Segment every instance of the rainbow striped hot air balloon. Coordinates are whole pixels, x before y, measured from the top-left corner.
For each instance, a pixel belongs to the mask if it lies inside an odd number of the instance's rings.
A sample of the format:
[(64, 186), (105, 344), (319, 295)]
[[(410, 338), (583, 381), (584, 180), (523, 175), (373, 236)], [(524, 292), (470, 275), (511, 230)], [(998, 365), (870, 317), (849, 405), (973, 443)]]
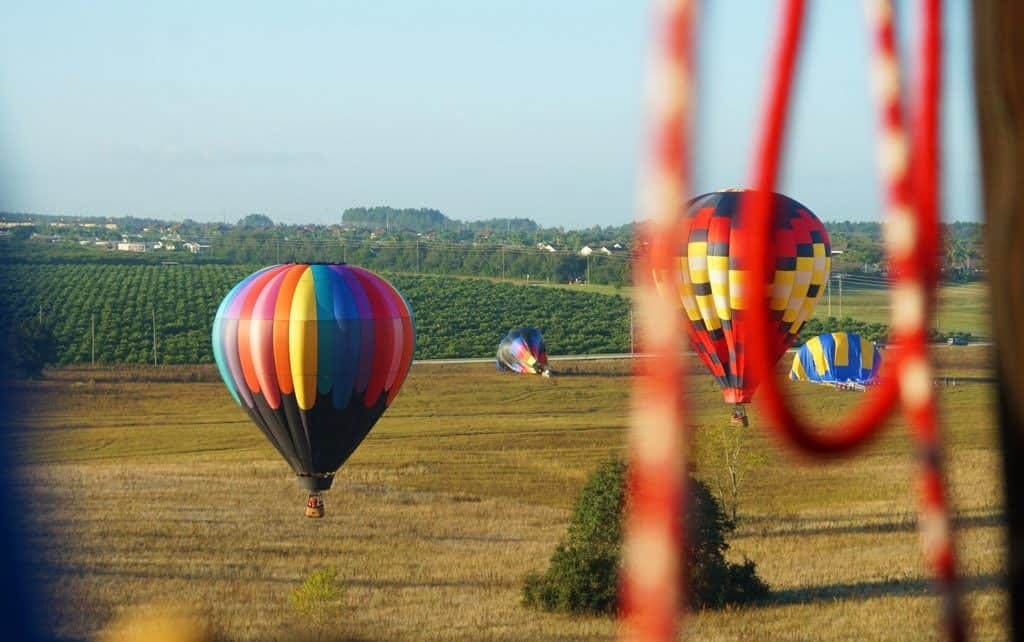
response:
[(543, 335), (539, 329), (531, 327), (522, 327), (510, 331), (498, 346), (496, 357), (496, 365), (499, 370), (507, 370), (524, 374), (540, 374), (546, 377), (550, 377), (550, 370)]
[(297, 474), (300, 485), (310, 492), (309, 517), (322, 517), (323, 508), (319, 493), (330, 488), (336, 471), (346, 461), (394, 399), (410, 368), (415, 342), (413, 318), (406, 300), (386, 281), (368, 270), (343, 264), (286, 264), (265, 268), (243, 279), (224, 298), (215, 316), (212, 334), (214, 356), (222, 377), (231, 394)]

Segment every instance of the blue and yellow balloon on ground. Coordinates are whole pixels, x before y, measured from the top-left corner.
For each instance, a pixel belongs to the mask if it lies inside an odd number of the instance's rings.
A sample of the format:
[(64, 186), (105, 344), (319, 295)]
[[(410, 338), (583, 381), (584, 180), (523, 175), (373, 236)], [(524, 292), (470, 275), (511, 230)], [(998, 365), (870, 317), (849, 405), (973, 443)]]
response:
[(806, 342), (798, 351), (794, 357), (790, 372), (790, 379), (834, 386), (849, 385), (860, 388), (876, 382), (881, 362), (881, 354), (874, 344), (856, 334), (843, 332), (821, 334)]

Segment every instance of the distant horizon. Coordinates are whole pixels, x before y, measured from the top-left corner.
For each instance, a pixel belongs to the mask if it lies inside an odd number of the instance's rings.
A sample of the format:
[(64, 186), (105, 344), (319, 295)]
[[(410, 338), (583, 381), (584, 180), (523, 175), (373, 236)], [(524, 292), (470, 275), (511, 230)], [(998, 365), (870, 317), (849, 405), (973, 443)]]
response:
[[(509, 220), (518, 219), (532, 221), (544, 229), (584, 230), (594, 226), (572, 227), (561, 225), (547, 226), (528, 216), (499, 216), (475, 219), (457, 219), (447, 215), (443, 210), (427, 206), (407, 207), (398, 207), (377, 204), (379, 205), (357, 205), (346, 208), (339, 213), (335, 220), (326, 222), (305, 220), (293, 221), (279, 220), (266, 212), (258, 211), (249, 212), (233, 218), (229, 215), (226, 219), (201, 219), (190, 216), (169, 217), (133, 214), (110, 215), (94, 214), (77, 214), (0, 210), (0, 218), (4, 215), (31, 216), (42, 216), (58, 218), (89, 218), (112, 219), (129, 218), (154, 220), (175, 223), (180, 223), (188, 220), (201, 224), (223, 224), (236, 225), (247, 216), (255, 214), (268, 216), (277, 225), (297, 226), (306, 225), (317, 225), (321, 226), (342, 225), (341, 217), (345, 211), (350, 209), (380, 207), (390, 207), (396, 210), (414, 210), (423, 209), (440, 211), (449, 220), (459, 223), (476, 223), (494, 220)], [(823, 218), (819, 216), (823, 223), (884, 224), (884, 218), (867, 220), (861, 219)], [(944, 219), (940, 222), (946, 224), (961, 223), (984, 224), (984, 220)], [(636, 220), (628, 220), (622, 223), (600, 225), (601, 228), (620, 227), (636, 223)]]

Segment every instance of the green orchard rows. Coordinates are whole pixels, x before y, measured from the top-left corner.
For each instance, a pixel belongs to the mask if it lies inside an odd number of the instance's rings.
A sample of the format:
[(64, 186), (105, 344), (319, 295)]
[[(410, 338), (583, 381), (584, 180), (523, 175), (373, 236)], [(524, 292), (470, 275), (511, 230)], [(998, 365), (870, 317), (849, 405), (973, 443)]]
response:
[[(210, 329), (218, 304), (233, 285), (254, 270), (255, 266), (223, 265), (184, 265), (148, 266), (77, 264), (30, 265), (7, 265), (0, 287), (0, 301), (8, 324), (40, 316), (57, 338), (59, 364), (87, 364), (93, 361), (106, 364), (154, 362), (154, 335), (157, 363), (212, 363)], [(575, 354), (628, 352), (631, 332), (627, 299), (622, 297), (568, 289), (509, 284), (477, 279), (383, 273), (408, 300), (417, 324), (416, 358), (493, 357), (498, 341), (513, 327), (530, 324), (543, 329), (551, 354)]]

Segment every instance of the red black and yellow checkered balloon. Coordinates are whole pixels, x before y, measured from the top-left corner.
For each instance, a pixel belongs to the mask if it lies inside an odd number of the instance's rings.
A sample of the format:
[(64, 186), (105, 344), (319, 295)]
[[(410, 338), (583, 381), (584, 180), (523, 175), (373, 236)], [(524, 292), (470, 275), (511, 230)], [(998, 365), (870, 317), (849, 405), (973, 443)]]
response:
[[(700, 195), (688, 203), (688, 220), (679, 244), (678, 296), (685, 314), (687, 331), (694, 349), (720, 384), (726, 402), (748, 403), (757, 385), (745, 372), (745, 314), (751, 303), (746, 295), (749, 272), (748, 257), (751, 244), (769, 240), (751, 238), (741, 216), (740, 204), (744, 190), (727, 190)], [(769, 290), (772, 321), (775, 325), (775, 359), (780, 358), (792, 344), (826, 286), (831, 266), (831, 251), (829, 237), (822, 223), (806, 206), (781, 194), (774, 194), (772, 200), (774, 244), (774, 274)]]

